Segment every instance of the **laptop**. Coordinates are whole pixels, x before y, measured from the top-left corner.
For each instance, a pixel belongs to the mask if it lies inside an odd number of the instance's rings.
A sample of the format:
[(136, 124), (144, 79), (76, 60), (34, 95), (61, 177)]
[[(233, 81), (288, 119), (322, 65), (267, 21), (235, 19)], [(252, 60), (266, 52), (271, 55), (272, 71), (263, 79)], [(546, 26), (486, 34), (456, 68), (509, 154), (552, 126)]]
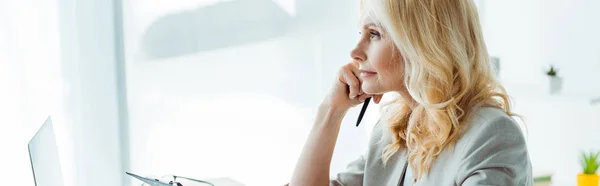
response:
[(28, 148), (31, 166), (32, 168), (35, 186), (62, 186), (64, 185), (59, 156), (58, 149), (55, 136), (51, 118), (49, 116), (44, 123), (33, 137), (28, 144)]

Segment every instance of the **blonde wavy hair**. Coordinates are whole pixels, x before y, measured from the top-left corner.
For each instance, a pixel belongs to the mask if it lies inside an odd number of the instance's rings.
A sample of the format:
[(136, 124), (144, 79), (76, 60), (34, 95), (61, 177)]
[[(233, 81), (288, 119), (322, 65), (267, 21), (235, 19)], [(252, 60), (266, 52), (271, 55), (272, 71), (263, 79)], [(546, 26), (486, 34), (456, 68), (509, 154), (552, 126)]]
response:
[(389, 103), (384, 109), (383, 120), (388, 122), (390, 131), (393, 135), (393, 142), (384, 148), (382, 159), (384, 164), (403, 147), (408, 149), (411, 168), (416, 174), (415, 181), (429, 171), (434, 161), (444, 148), (451, 146), (457, 139), (471, 113), (478, 107), (483, 105), (501, 108), (509, 115), (514, 116), (510, 109), (510, 101), (504, 89), (496, 80), (482, 34), (476, 7), (471, 0), (361, 0), (362, 15), (367, 16), (379, 25), (393, 42), (405, 61), (404, 83), (410, 95), (418, 104), (411, 108), (399, 98)]

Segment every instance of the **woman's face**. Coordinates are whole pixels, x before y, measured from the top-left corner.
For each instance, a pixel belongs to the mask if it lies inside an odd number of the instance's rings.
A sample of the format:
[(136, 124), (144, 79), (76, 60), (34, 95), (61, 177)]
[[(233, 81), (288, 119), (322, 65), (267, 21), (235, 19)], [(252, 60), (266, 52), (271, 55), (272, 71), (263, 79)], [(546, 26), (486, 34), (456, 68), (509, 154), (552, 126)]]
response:
[(351, 57), (360, 64), (360, 78), (362, 82), (362, 87), (363, 91), (369, 94), (381, 94), (392, 91), (396, 91), (400, 92), (406, 89), (403, 82), (404, 64), (401, 56), (390, 37), (385, 34), (383, 30), (368, 20), (366, 20), (361, 22), (360, 35), (360, 39), (355, 49), (352, 50)]

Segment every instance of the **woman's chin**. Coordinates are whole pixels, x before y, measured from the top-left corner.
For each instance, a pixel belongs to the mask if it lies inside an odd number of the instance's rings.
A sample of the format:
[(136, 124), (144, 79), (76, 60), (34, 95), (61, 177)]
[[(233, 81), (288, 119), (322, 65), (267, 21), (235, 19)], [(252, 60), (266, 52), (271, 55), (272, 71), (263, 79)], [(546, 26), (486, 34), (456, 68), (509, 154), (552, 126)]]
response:
[(377, 94), (382, 94), (382, 92), (378, 87), (372, 86), (368, 84), (363, 84), (362, 87), (362, 89), (365, 93), (374, 95)]

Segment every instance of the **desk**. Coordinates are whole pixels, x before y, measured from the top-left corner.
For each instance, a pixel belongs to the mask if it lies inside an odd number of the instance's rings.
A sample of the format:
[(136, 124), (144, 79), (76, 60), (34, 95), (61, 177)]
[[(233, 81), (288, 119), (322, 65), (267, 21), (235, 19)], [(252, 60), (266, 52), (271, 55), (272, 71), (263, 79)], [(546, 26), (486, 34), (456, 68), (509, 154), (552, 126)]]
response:
[(205, 180), (212, 183), (216, 186), (244, 186), (243, 184), (236, 181), (232, 179), (228, 178), (217, 178), (213, 179), (207, 179)]

